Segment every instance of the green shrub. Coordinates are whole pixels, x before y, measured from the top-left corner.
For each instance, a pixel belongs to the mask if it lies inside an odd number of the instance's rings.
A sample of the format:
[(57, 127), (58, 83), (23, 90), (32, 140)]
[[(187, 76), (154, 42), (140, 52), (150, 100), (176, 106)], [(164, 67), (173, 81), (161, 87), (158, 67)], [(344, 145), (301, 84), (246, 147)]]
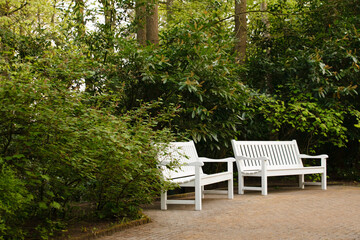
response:
[[(157, 166), (155, 143), (169, 141), (174, 138), (167, 129), (158, 126), (173, 115), (172, 111), (161, 113), (161, 103), (144, 104), (139, 108), (121, 115), (113, 115), (116, 111), (116, 100), (111, 103), (112, 95), (90, 96), (87, 92), (70, 91), (65, 81), (57, 81), (43, 73), (33, 63), (15, 62), (2, 66), (2, 71), (8, 73), (0, 75), (0, 156), (6, 165), (2, 170), (2, 187), (16, 191), (0, 197), (2, 201), (0, 211), (9, 211), (6, 218), (1, 219), (1, 232), (12, 233), (19, 229), (29, 229), (27, 233), (18, 231), (18, 235), (46, 238), (64, 226), (61, 222), (71, 216), (71, 207), (74, 202), (90, 202), (98, 206), (95, 212), (99, 217), (118, 218), (137, 218), (142, 203), (148, 203), (158, 195), (164, 184)], [(13, 205), (7, 206), (7, 197), (16, 194)], [(154, 108), (158, 112), (157, 117), (150, 115)], [(17, 215), (19, 209), (23, 213)]]
[(7, 239), (11, 238), (14, 239), (20, 239), (24, 237), (24, 232), (21, 226), (27, 216), (27, 212), (23, 210), (25, 210), (28, 206), (30, 202), (33, 198), (33, 195), (26, 190), (25, 185), (25, 181), (18, 178), (16, 173), (8, 166), (4, 162), (0, 157), (0, 239), (6, 238)]
[[(266, 30), (269, 37), (264, 37), (265, 26), (261, 15), (256, 21), (250, 21), (250, 28), (255, 29), (249, 33), (249, 40), (252, 44), (248, 47), (248, 55), (246, 84), (264, 94), (268, 97), (259, 110), (264, 111), (266, 120), (270, 123), (263, 125), (267, 132), (274, 131), (271, 137), (279, 139), (297, 139), (304, 151), (326, 152), (332, 159), (328, 163), (329, 174), (335, 178), (359, 180), (359, 146), (360, 130), (356, 127), (359, 123), (359, 106), (360, 101), (358, 90), (360, 76), (359, 57), (360, 38), (359, 31), (359, 5), (355, 0), (343, 1), (333, 1), (313, 0), (305, 2), (280, 1), (268, 5), (269, 13), (268, 18), (270, 26)], [(263, 122), (264, 118), (259, 118)]]

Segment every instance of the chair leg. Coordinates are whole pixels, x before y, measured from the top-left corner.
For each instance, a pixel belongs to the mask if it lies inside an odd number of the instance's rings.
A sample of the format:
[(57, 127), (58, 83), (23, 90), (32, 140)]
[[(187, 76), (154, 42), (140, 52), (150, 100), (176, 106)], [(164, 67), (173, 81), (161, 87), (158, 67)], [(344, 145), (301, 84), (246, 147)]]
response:
[(240, 174), (239, 173), (238, 180), (238, 194), (242, 194), (240, 195), (244, 194), (244, 176)]
[(161, 210), (167, 210), (167, 191), (165, 191), (161, 193)]
[(304, 184), (305, 186), (304, 179), (304, 174), (300, 175), (299, 176), (299, 188), (304, 189)]
[(205, 188), (203, 185), (201, 188), (201, 194), (203, 200), (205, 196)]

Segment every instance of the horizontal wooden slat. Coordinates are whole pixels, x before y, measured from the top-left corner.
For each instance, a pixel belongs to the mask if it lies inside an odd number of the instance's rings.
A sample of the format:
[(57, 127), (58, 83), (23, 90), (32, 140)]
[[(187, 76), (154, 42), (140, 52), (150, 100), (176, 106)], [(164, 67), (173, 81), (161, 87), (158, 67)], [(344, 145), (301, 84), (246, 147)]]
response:
[(321, 182), (304, 182), (304, 185), (317, 185), (315, 186), (321, 185)]
[[(322, 167), (303, 167), (303, 168), (283, 169), (268, 169), (267, 171), (267, 175), (268, 177), (275, 176), (297, 175), (304, 174), (313, 174), (324, 173), (325, 169)], [(246, 176), (261, 176), (262, 172), (260, 170), (259, 172), (246, 174), (246, 172), (242, 172), (243, 175)]]
[(195, 204), (195, 200), (166, 200), (166, 203), (169, 204)]
[(209, 194), (216, 194), (214, 195), (218, 194), (222, 194), (220, 195), (224, 194), (228, 194), (228, 190), (204, 190), (204, 193)]
[(245, 187), (242, 189), (246, 190), (255, 191), (261, 191), (262, 188), (260, 187)]

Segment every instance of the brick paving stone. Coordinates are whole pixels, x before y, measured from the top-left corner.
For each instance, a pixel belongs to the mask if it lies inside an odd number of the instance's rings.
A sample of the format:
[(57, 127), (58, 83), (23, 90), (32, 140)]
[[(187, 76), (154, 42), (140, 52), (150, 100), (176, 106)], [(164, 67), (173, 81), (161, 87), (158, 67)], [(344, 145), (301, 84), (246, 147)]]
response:
[(160, 202), (144, 209), (144, 213), (152, 219), (151, 223), (124, 230), (102, 238), (100, 240), (136, 240), (140, 239), (149, 240), (178, 240), (204, 239), (209, 240), (213, 239), (230, 240), (236, 239), (243, 240), (251, 239), (288, 240), (306, 239), (337, 240), (360, 240), (360, 187), (350, 186), (328, 186), (328, 190), (324, 191), (317, 186), (308, 186), (303, 190), (291, 188), (269, 189), (269, 195), (263, 197), (257, 192), (248, 192), (244, 195), (235, 195), (234, 200), (229, 200), (223, 195), (206, 195), (203, 201), (203, 211), (194, 211), (194, 205), (169, 205), (167, 211), (160, 211)]

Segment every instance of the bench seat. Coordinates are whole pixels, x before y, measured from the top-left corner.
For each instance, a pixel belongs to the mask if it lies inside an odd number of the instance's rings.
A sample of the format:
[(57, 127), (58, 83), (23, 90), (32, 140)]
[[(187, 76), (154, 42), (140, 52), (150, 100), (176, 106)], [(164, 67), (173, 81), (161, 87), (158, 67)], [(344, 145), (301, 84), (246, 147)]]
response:
[[(323, 167), (302, 167), (302, 168), (274, 169), (267, 169), (267, 175), (268, 177), (275, 176), (283, 176), (292, 175), (307, 174), (316, 174), (325, 172)], [(242, 171), (242, 174), (248, 176), (261, 176), (262, 173), (261, 170), (257, 171), (244, 170), (246, 171)]]

